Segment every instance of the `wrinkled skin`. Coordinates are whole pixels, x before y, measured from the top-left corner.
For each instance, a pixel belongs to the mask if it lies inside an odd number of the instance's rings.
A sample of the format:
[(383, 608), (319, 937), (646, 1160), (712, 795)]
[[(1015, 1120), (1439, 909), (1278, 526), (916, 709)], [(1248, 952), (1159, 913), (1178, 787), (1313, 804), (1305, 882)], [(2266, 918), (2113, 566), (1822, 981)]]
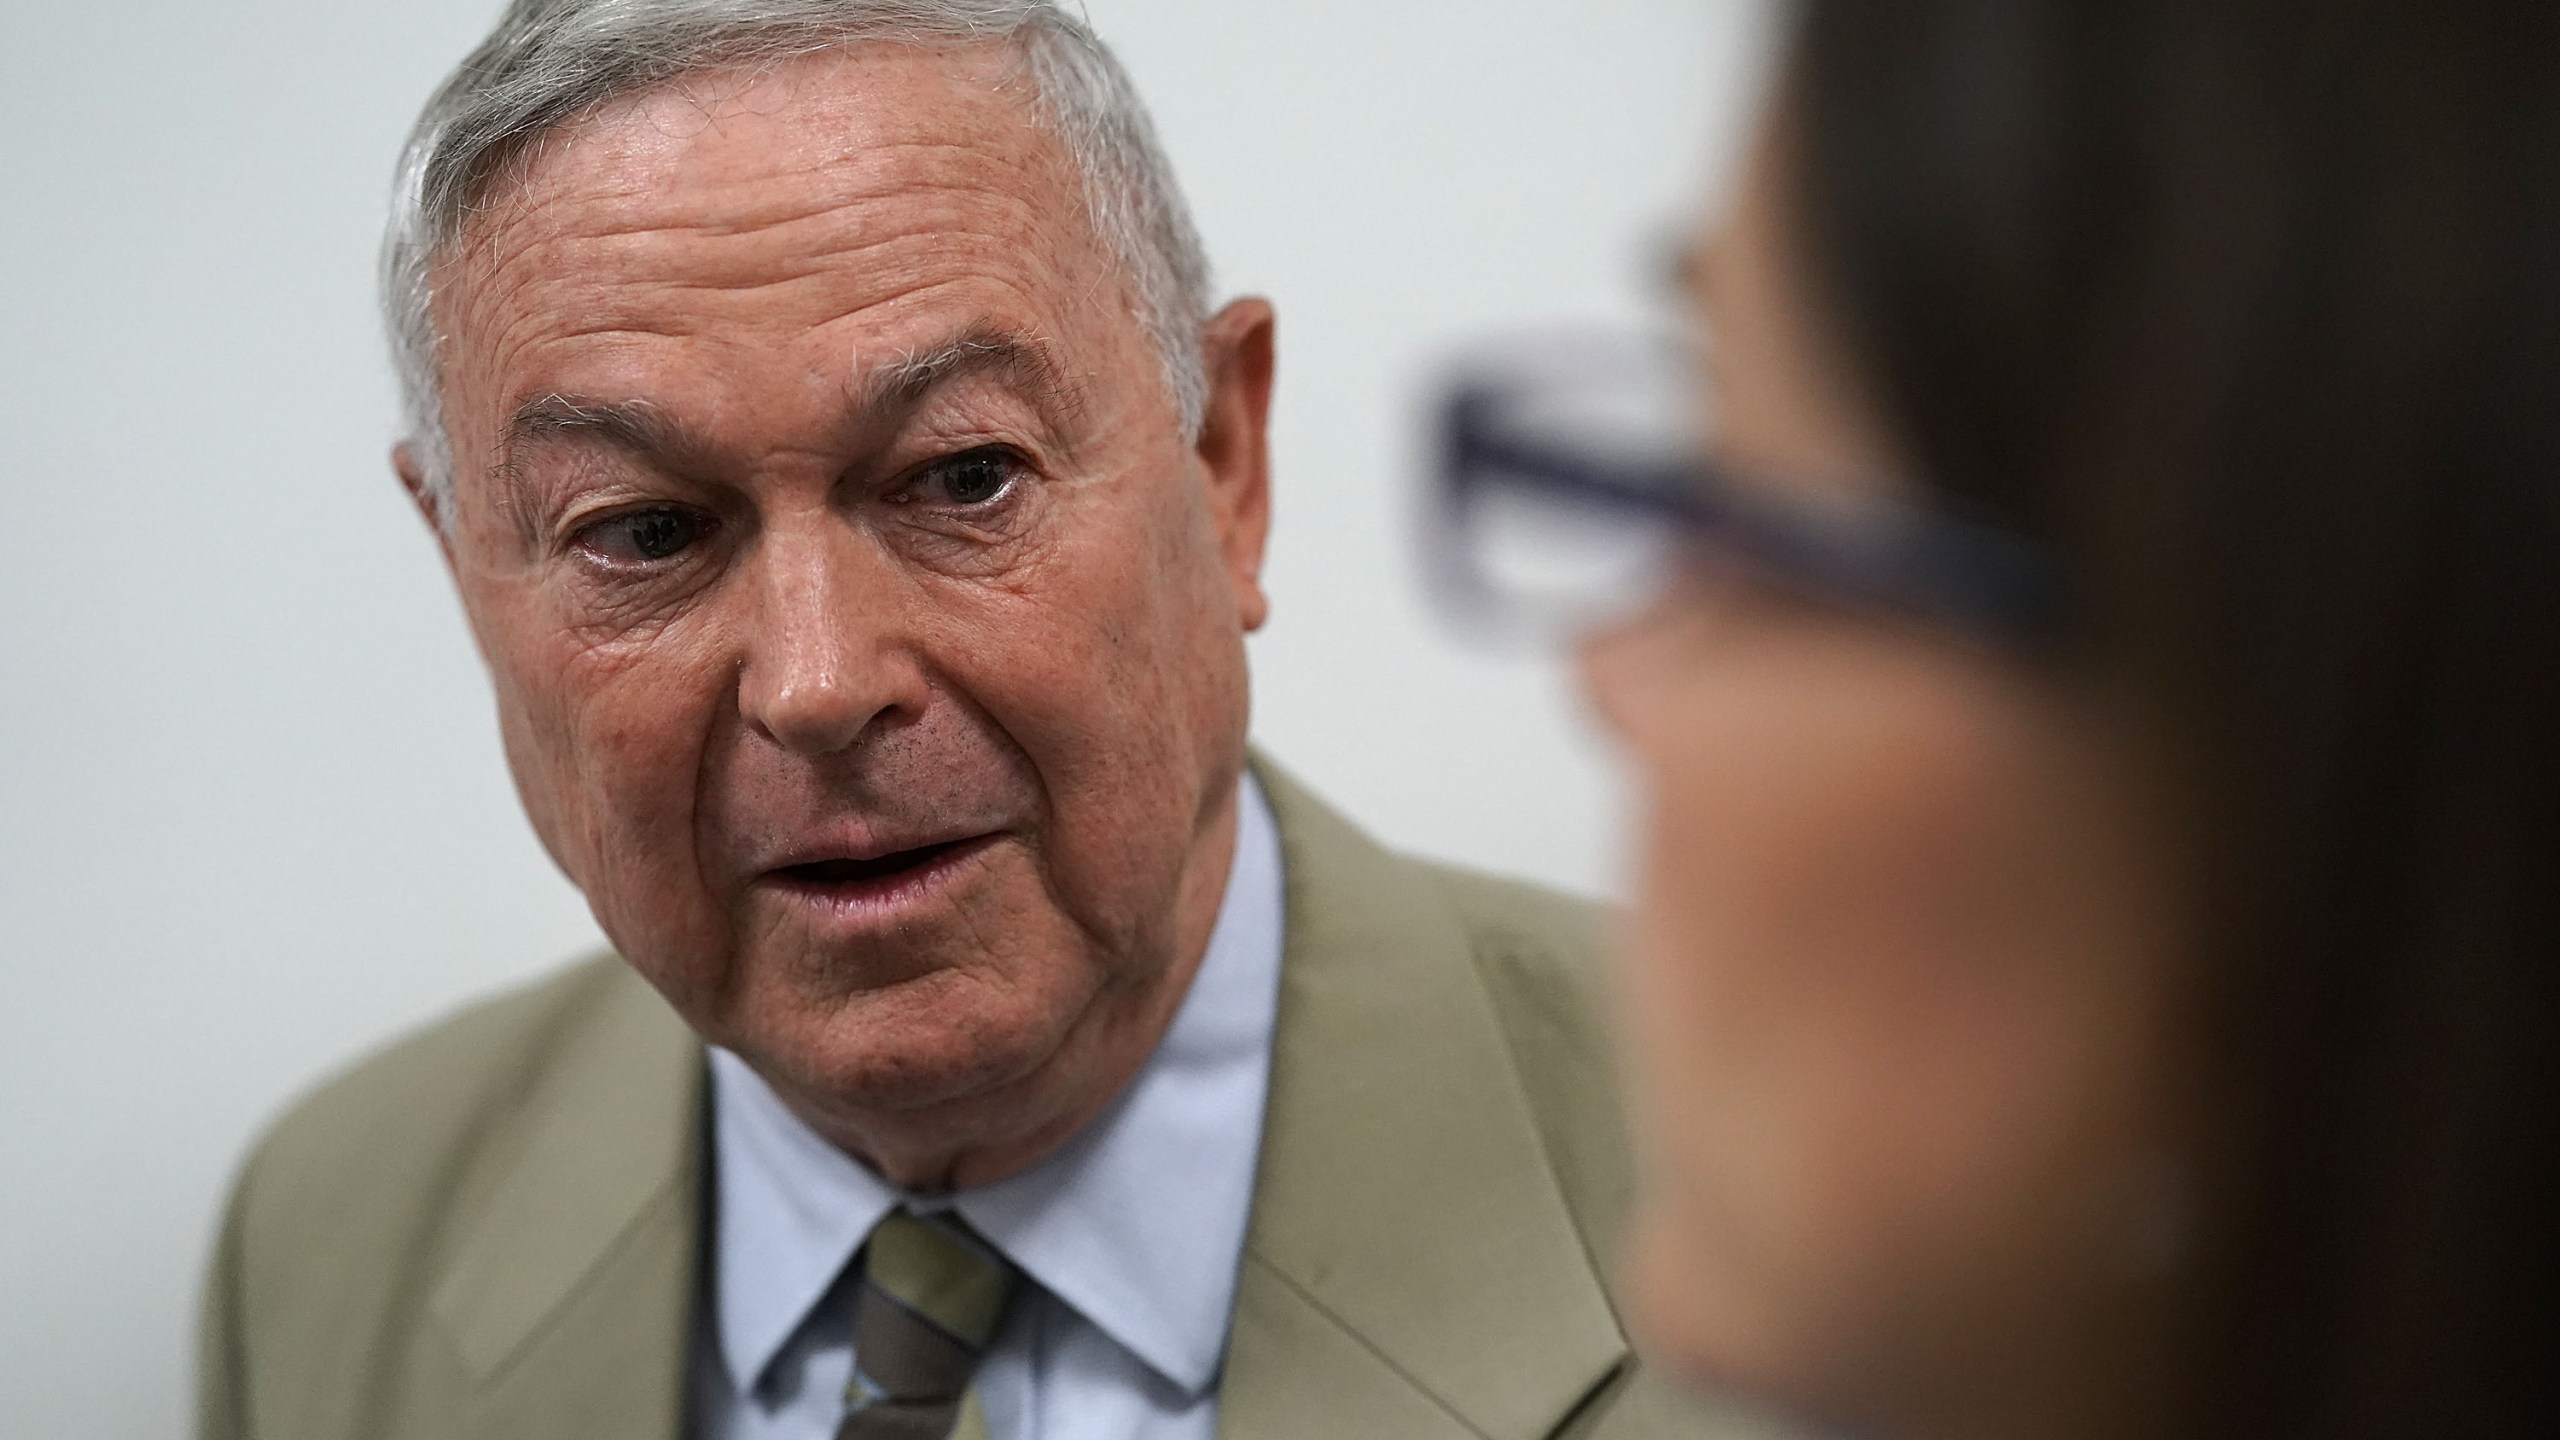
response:
[[(2174, 862), (2175, 802), (2152, 746), (2103, 686), (2055, 674), (1915, 622), (1827, 607), (1745, 574), (1697, 573), (1586, 649), (1586, 684), (1631, 757), (1647, 815), (1622, 988), (1648, 1185), (1626, 1274), (1646, 1341), (1677, 1369), (1850, 1432), (1918, 1437), (2173, 1434), (2178, 1388), (2165, 1361), (2184, 1282), (2181, 1228), (2191, 1152), (2184, 883)], [(1782, 499), (1851, 507), (1903, 493), (1904, 464), (1799, 271), (1787, 223), (1782, 116), (1758, 149), (1735, 211), (1692, 266), (1703, 322), (1714, 339), (1718, 449)]]
[(1014, 55), (1002, 48), (865, 45), (744, 72), (696, 74), (576, 118), (515, 167), (434, 271), (448, 435), (459, 461), (446, 555), (494, 685), (508, 757), (532, 823), (622, 953), (708, 1041), (735, 1049), (820, 1131), (900, 1184), (929, 1191), (1015, 1173), (1073, 1133), (1114, 1097), (1161, 1037), (1207, 942), (1232, 854), (1248, 702), (1243, 636), (1261, 623), (1273, 326), (1268, 306), (1242, 301), (1214, 319), (1205, 342), (1214, 392), (1203, 433), (1188, 440), (1119, 268), (1091, 229), (1073, 162), (1028, 108)]

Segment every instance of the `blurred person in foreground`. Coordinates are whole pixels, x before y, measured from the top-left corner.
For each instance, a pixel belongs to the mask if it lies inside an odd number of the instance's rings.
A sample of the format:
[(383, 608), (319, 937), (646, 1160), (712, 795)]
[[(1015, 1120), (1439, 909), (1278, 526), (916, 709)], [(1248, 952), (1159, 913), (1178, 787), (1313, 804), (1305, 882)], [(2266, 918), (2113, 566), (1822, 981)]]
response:
[(2546, 4), (2170, 3), (2165, 0), (1810, 0), (1736, 205), (1684, 267), (1705, 337), (1711, 439), (1684, 461), (1587, 365), (1476, 374), (1451, 409), (1458, 552), (1484, 600), (1590, 602), (1630, 573), (1562, 556), (1668, 556), (1638, 604), (1587, 626), (1588, 686), (1634, 758), (1649, 812), (1625, 981), (1650, 1185), (1628, 1269), (1642, 1332), (1665, 1361), (1847, 1434), (1926, 1437), (2514, 1437), (2560, 1435), (2560, 1005), (2560, 14)]
[(1260, 300), (1210, 311), (1200, 247), (1127, 77), (1082, 23), (1033, 0), (520, 0), (428, 106), (401, 170), (386, 297), (413, 426), (396, 466), (439, 542), (494, 683), (507, 754), (529, 818), (619, 951), (436, 1026), (330, 1084), (284, 1119), (250, 1160), (221, 1236), (205, 1319), (202, 1425), (208, 1440), (675, 1440), (1666, 1436), (1690, 1423), (1631, 1360), (1603, 1280), (1628, 1182), (1603, 1052), (1580, 977), (1590, 926), (1581, 906), (1386, 853), (1247, 749), (1246, 633), (1261, 624), (1274, 319)]

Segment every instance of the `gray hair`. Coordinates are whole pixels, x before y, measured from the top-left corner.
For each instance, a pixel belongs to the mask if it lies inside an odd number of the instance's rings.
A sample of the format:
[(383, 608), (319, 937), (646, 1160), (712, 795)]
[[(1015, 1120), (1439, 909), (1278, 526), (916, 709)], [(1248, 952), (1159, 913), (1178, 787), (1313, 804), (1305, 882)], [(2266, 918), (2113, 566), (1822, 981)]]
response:
[(428, 101), (402, 156), (383, 258), (383, 304), (404, 403), (407, 439), (424, 475), (429, 505), (449, 525), (454, 463), (442, 415), (432, 269), (512, 161), (557, 128), (597, 105), (702, 69), (777, 61), (868, 40), (921, 44), (1006, 40), (1018, 48), (1032, 83), (1037, 115), (1056, 133), (1081, 174), (1088, 216), (1097, 236), (1126, 271), (1137, 320), (1161, 354), (1173, 403), (1186, 434), (1197, 437), (1205, 412), (1207, 380), (1199, 345), (1210, 299), (1209, 263), (1151, 122), (1126, 72), (1085, 22), (1048, 0), (514, 0), (488, 36)]

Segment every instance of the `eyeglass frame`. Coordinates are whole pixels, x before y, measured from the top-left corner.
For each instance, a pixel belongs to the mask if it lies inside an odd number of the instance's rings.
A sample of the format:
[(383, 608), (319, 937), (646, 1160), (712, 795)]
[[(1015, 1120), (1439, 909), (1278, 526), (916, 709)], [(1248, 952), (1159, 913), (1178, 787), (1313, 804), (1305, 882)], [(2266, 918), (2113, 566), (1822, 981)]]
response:
[(1510, 597), (1472, 558), (1464, 521), (1478, 495), (1496, 487), (1527, 488), (1597, 510), (1630, 513), (1668, 523), (1687, 545), (1706, 541), (1782, 587), (1854, 608), (1910, 615), (1940, 623), (2005, 650), (2041, 650), (2066, 626), (2066, 599), (2050, 559), (2036, 543), (1999, 527), (1889, 502), (1856, 516), (1789, 509), (1770, 500), (1771, 486), (1745, 484), (1736, 469), (1703, 452), (1649, 465), (1522, 439), (1496, 420), (1539, 386), (1535, 381), (1474, 376), (1452, 383), (1441, 408), (1437, 494), (1443, 523), (1434, 526), (1434, 569), (1441, 583), (1478, 610), (1501, 611)]

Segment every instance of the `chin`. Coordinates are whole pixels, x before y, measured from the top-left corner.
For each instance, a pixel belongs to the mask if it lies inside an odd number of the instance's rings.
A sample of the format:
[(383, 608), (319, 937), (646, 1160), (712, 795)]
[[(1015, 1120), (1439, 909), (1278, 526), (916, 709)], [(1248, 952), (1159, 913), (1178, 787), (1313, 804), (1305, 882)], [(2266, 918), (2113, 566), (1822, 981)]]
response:
[(1857, 1407), (1832, 1379), (1844, 1356), (1830, 1353), (1834, 1347), (1797, 1329), (1805, 1318), (1756, 1302), (1753, 1288), (1739, 1279), (1741, 1267), (1727, 1263), (1698, 1223), (1650, 1205), (1636, 1216), (1623, 1278), (1631, 1324), (1639, 1344), (1658, 1364), (1700, 1393), (1745, 1402), (1818, 1432), (1863, 1430)]
[(847, 994), (778, 996), (758, 1014), (743, 1015), (724, 1044), (826, 1112), (882, 1118), (958, 1108), (1021, 1083), (1048, 1063), (1065, 1043), (1067, 1026), (1057, 1020), (1061, 1007), (1040, 1004), (958, 968), (940, 968), (900, 981)]
[(1721, 1390), (1739, 1388), (1751, 1369), (1729, 1337), (1731, 1316), (1717, 1316), (1707, 1299), (1715, 1284), (1703, 1272), (1690, 1237), (1676, 1219), (1651, 1206), (1637, 1214), (1629, 1246), (1624, 1282), (1631, 1323), (1642, 1346), (1663, 1366), (1697, 1384)]

